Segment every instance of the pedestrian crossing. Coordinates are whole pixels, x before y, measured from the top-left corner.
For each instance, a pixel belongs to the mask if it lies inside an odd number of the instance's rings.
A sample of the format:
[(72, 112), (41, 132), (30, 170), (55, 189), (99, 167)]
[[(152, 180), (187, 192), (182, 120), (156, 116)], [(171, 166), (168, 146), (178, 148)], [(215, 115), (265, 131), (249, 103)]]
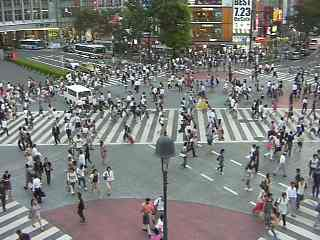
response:
[[(282, 227), (282, 221), (277, 228), (276, 226), (275, 232), (279, 240), (320, 240), (320, 228), (315, 228), (314, 225), (319, 213), (315, 211), (315, 209), (317, 202), (313, 200), (309, 199), (305, 199), (301, 204), (301, 206), (297, 213), (296, 217), (292, 217), (289, 213), (287, 216), (287, 221), (286, 228)], [(274, 239), (271, 231), (268, 231), (264, 236), (259, 238), (258, 240), (265, 240)]]
[(51, 225), (49, 222), (44, 219), (42, 219), (43, 230), (40, 229), (39, 223), (35, 223), (35, 227), (32, 226), (31, 218), (29, 220), (29, 209), (23, 206), (16, 201), (12, 201), (6, 204), (6, 213), (1, 208), (0, 213), (0, 239), (5, 240), (16, 240), (18, 237), (15, 232), (19, 229), (24, 233), (28, 233), (32, 240), (70, 240), (73, 238), (66, 234), (61, 230), (55, 226)]
[[(131, 132), (136, 144), (154, 144), (165, 129), (168, 136), (172, 138), (176, 143), (183, 143), (183, 134), (179, 132), (180, 128), (178, 121), (179, 109), (164, 109), (165, 122), (163, 129), (159, 122), (160, 117), (159, 113), (154, 110), (149, 110), (149, 114), (136, 119), (130, 114), (116, 120), (112, 119), (111, 114), (107, 112), (102, 116), (100, 113), (91, 113), (86, 116), (96, 121), (96, 130), (97, 134), (94, 136), (93, 143), (98, 145), (101, 139), (106, 143), (111, 144), (124, 144), (123, 137), (125, 124), (130, 126)], [(229, 112), (227, 108), (215, 108), (217, 116), (221, 120), (224, 131), (224, 142), (257, 142), (266, 141), (266, 137), (271, 125), (271, 121), (279, 122), (281, 118), (285, 116), (287, 111), (286, 109), (279, 109), (275, 113), (270, 109), (266, 109), (266, 117), (262, 120), (252, 119), (250, 108), (242, 108), (238, 109), (237, 117)], [(57, 120), (46, 116), (47, 112), (42, 116), (35, 112), (33, 113), (34, 117), (34, 125), (30, 132), (32, 141), (37, 144), (48, 145), (54, 144), (54, 140), (51, 134), (51, 128), (56, 121), (60, 127), (60, 139), (62, 144), (67, 144), (68, 140), (64, 128), (64, 113), (61, 111), (57, 111)], [(0, 135), (0, 145), (16, 145), (19, 137), (19, 128), (25, 125), (23, 114), (19, 113), (16, 120), (12, 120), (8, 122), (9, 136), (5, 134)], [(193, 118), (197, 126), (198, 138), (199, 143), (207, 143), (206, 128), (208, 124), (208, 117), (206, 111), (195, 111)], [(296, 132), (296, 123), (301, 115), (300, 110), (294, 110), (293, 121), (289, 120), (287, 129)], [(312, 133), (306, 127), (304, 141), (309, 142), (319, 142), (320, 139)], [(305, 118), (305, 126), (309, 126), (312, 121), (310, 115)], [(320, 117), (320, 109), (315, 113), (318, 120)]]
[[(277, 72), (278, 77), (276, 79), (289, 82), (293, 82), (295, 80), (296, 74), (291, 74), (287, 72)], [(235, 73), (251, 76), (252, 74), (253, 69), (244, 69), (240, 70), (236, 70)], [(258, 77), (262, 78), (266, 81), (275, 79), (272, 74), (267, 74), (263, 73), (258, 75)], [(308, 75), (304, 77), (306, 82), (312, 84), (315, 82), (314, 77), (315, 76), (313, 76)]]

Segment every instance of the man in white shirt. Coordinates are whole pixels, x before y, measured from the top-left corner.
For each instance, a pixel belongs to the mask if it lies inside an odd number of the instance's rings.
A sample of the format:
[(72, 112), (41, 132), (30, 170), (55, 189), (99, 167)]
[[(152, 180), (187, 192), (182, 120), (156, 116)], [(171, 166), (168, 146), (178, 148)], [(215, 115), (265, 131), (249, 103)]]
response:
[(281, 169), (283, 173), (283, 177), (286, 177), (286, 166), (285, 168), (286, 160), (286, 152), (283, 152), (280, 157), (279, 162), (279, 163), (276, 169), (273, 173), (273, 174), (275, 177), (277, 173), (278, 173)]

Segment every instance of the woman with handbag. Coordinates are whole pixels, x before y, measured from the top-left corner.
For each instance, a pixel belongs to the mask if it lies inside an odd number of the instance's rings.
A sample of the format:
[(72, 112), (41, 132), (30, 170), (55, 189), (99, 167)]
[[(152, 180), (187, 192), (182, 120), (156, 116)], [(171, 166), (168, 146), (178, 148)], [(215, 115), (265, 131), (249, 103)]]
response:
[(110, 196), (112, 191), (112, 183), (114, 180), (114, 175), (113, 171), (109, 165), (106, 169), (106, 170), (103, 174), (103, 178), (106, 183), (107, 189), (107, 195)]
[(41, 207), (36, 198), (34, 196), (31, 200), (31, 204), (30, 215), (29, 217), (31, 218), (32, 224), (33, 227), (37, 227), (35, 226), (35, 222), (38, 222), (41, 230), (43, 231), (44, 230), (44, 226), (43, 228), (40, 214)]

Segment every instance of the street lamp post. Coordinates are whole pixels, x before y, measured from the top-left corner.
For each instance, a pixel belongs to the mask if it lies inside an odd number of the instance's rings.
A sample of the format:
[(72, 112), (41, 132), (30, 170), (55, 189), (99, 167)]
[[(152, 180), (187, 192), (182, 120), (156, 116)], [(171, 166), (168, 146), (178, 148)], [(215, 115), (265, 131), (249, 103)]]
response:
[(160, 157), (163, 177), (163, 187), (164, 207), (164, 216), (163, 225), (163, 240), (168, 240), (168, 227), (167, 206), (167, 189), (168, 181), (167, 181), (169, 162), (170, 158), (175, 155), (175, 148), (174, 141), (170, 138), (168, 136), (164, 135), (165, 136), (160, 136), (156, 144), (156, 154)]

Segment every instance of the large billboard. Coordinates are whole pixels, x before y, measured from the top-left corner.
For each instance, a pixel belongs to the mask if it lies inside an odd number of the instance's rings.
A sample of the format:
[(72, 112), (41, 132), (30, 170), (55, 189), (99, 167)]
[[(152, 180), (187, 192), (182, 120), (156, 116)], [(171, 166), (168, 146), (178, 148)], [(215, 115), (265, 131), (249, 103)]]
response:
[(250, 32), (251, 25), (252, 9), (252, 1), (254, 0), (234, 0), (233, 5), (233, 41), (242, 45), (247, 45), (249, 44)]

